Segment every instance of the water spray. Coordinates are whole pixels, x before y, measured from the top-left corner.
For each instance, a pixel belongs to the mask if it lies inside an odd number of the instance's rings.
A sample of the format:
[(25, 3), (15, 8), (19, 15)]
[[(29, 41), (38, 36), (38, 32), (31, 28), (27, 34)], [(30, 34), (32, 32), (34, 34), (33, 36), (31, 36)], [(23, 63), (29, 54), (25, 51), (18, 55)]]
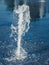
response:
[(23, 59), (25, 59), (27, 56), (27, 52), (22, 48), (21, 43), (22, 37), (29, 29), (30, 19), (30, 15), (29, 6), (25, 4), (27, 3), (25, 2), (21, 5), (19, 5), (19, 1), (16, 7), (16, 0), (15, 1), (15, 7), (14, 12), (17, 16), (18, 14), (18, 37), (17, 44), (17, 48), (15, 52), (16, 58), (20, 60)]

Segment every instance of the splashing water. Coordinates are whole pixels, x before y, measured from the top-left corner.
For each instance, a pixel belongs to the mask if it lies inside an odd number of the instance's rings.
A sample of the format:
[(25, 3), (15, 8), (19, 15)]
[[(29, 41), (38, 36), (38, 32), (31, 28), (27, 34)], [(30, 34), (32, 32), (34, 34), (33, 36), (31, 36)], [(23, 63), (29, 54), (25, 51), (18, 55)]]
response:
[(18, 10), (15, 10), (15, 13), (18, 14), (18, 19), (19, 17), (18, 22), (18, 37), (17, 48), (16, 55), (17, 59), (22, 59), (26, 58), (27, 54), (27, 53), (21, 46), (21, 41), (22, 37), (25, 33), (26, 32), (28, 31), (30, 22), (30, 17), (29, 6), (28, 6), (24, 4), (23, 5), (18, 7)]
[[(20, 6), (19, 5), (17, 10), (15, 7), (14, 11), (15, 15), (16, 15), (18, 20), (15, 21), (15, 26), (13, 23), (11, 26), (12, 33), (11, 33), (10, 37), (12, 37), (17, 44), (17, 48), (15, 49), (13, 57), (11, 55), (11, 58), (5, 58), (5, 60), (9, 61), (13, 61), (14, 60), (15, 62), (16, 59), (20, 60), (24, 60), (27, 56), (27, 52), (22, 48), (21, 43), (22, 38), (25, 34), (27, 31), (28, 33), (30, 21), (30, 15), (29, 6), (25, 4), (24, 4)], [(16, 25), (18, 22), (18, 26)], [(18, 37), (15, 36), (18, 35)]]
[[(21, 44), (22, 36), (26, 35), (25, 34), (29, 29), (30, 19), (30, 15), (29, 6), (25, 4), (21, 5), (22, 6), (19, 5), (17, 10), (15, 7), (14, 12), (17, 16), (18, 14), (18, 26), (14, 26), (13, 24), (11, 25), (12, 33), (10, 36), (11, 38), (13, 35), (15, 42), (17, 39), (17, 48), (14, 53), (15, 53), (15, 55), (16, 59), (21, 60), (25, 59), (27, 56), (27, 52), (22, 48)], [(18, 36), (18, 40), (15, 36), (15, 32)], [(14, 23), (17, 24), (17, 22)], [(18, 32), (17, 33), (17, 31), (18, 31)]]

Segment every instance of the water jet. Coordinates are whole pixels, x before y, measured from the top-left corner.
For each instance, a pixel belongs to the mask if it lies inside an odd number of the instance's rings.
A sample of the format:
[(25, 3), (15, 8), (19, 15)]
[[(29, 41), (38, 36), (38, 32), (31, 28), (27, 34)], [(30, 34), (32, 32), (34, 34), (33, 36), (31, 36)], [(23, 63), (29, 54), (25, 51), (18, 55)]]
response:
[[(18, 33), (17, 42), (17, 47), (15, 51), (15, 55), (18, 60), (22, 60), (26, 58), (27, 56), (27, 52), (22, 48), (21, 43), (23, 35), (29, 30), (30, 18), (30, 14), (29, 7), (24, 1), (23, 5), (22, 3), (20, 4), (18, 0), (18, 4), (17, 2), (16, 4), (17, 0), (15, 0), (15, 6), (14, 11), (15, 15), (19, 16), (18, 17), (18, 21), (17, 19), (18, 24), (17, 28), (18, 30), (17, 35)], [(15, 29), (16, 31), (16, 26), (13, 25), (15, 27), (14, 31)], [(15, 22), (15, 24), (16, 24), (16, 23)]]

